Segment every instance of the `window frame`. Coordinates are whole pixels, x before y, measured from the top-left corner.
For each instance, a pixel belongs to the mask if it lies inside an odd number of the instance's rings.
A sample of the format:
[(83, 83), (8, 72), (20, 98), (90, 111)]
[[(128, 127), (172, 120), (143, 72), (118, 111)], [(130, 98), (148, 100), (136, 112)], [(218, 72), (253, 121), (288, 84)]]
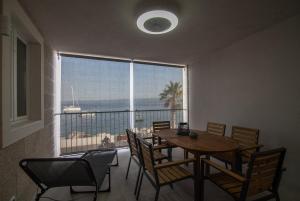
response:
[[(29, 57), (30, 59), (29, 50), (29, 43), (25, 36), (20, 32), (16, 29), (13, 29), (12, 38), (12, 55), (13, 59), (12, 63), (13, 65), (11, 79), (12, 83), (11, 84), (12, 88), (11, 89), (11, 102), (13, 103), (11, 106), (11, 123), (13, 124), (22, 123), (28, 121), (29, 121), (30, 111), (30, 86), (29, 82), (30, 78), (29, 65)], [(18, 55), (17, 46), (18, 39), (23, 43), (25, 44), (26, 48), (26, 115), (20, 116), (18, 116), (18, 108), (17, 104), (18, 100), (17, 94), (18, 92), (17, 85), (18, 79), (17, 74), (18, 68), (17, 59)]]
[[(0, 139), (0, 149), (8, 146), (34, 133), (36, 133), (45, 127), (45, 104), (44, 100), (45, 92), (44, 76), (45, 54), (45, 50), (49, 51), (49, 53), (54, 54), (50, 47), (44, 45), (44, 39), (42, 35), (33, 23), (25, 11), (17, 0), (4, 0), (2, 3), (2, 15), (7, 17), (9, 24), (9, 34), (2, 37), (2, 43), (1, 41), (2, 50), (1, 54), (2, 62), (2, 88), (1, 107), (2, 113)], [(31, 98), (27, 100), (28, 107), (27, 116), (27, 120), (21, 120), (16, 122), (12, 121), (13, 114), (12, 109), (14, 106), (12, 90), (13, 90), (13, 76), (12, 72), (14, 67), (13, 42), (13, 35), (15, 30), (21, 34), (22, 39), (28, 41), (27, 52), (29, 65), (27, 65), (28, 69), (28, 78), (27, 83), (30, 89), (26, 94)], [(56, 62), (56, 59), (53, 57), (51, 61)]]

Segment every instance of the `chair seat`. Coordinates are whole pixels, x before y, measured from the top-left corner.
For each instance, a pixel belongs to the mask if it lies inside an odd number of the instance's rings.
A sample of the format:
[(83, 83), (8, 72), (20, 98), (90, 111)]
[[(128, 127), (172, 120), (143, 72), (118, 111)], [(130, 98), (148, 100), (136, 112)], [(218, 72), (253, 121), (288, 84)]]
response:
[(160, 152), (158, 151), (160, 150), (155, 150), (153, 154), (154, 160), (159, 160), (166, 159), (169, 157), (167, 155), (163, 154)]
[(161, 186), (162, 185), (175, 182), (189, 177), (192, 177), (192, 173), (185, 169), (180, 166), (169, 166), (171, 167), (162, 168), (157, 170), (159, 182)]
[(227, 175), (227, 174), (220, 172), (221, 173), (212, 174), (208, 175), (209, 179), (221, 188), (229, 193), (234, 197), (238, 199), (240, 196), (240, 195), (242, 188), (242, 183), (238, 181), (232, 177)]

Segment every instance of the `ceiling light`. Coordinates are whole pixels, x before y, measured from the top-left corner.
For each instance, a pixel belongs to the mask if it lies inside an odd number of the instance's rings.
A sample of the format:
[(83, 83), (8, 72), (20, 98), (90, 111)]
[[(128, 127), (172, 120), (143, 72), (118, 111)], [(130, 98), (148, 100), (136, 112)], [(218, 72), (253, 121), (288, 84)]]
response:
[(171, 12), (163, 10), (155, 10), (147, 12), (146, 12), (139, 16), (137, 20), (137, 25), (140, 30), (146, 33), (151, 34), (163, 34), (169, 32), (175, 28), (178, 24), (178, 19), (176, 15)]

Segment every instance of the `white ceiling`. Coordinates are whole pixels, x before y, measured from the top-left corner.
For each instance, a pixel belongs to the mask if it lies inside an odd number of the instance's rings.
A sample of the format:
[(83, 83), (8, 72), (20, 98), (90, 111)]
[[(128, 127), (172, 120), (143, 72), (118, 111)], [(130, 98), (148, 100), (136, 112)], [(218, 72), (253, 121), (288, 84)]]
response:
[(73, 52), (122, 57), (167, 62), (185, 64), (190, 64), (201, 57), (205, 56), (218, 49), (225, 47), (254, 33), (295, 15), (300, 12), (300, 0), (199, 0), (155, 1), (157, 2), (172, 6), (176, 3), (178, 10), (179, 24), (177, 28), (173, 31), (164, 35), (149, 35), (139, 31), (136, 25), (136, 14), (140, 9), (141, 1), (137, 0), (19, 0), (53, 48), (60, 51)]

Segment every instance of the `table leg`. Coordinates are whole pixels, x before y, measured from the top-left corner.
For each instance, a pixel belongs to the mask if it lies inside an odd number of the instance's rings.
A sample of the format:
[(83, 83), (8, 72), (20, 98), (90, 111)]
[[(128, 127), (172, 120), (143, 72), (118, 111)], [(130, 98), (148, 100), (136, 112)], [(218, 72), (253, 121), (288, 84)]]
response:
[(160, 146), (161, 142), (161, 137), (158, 137), (158, 143)]
[(194, 201), (202, 201), (204, 200), (203, 191), (203, 181), (201, 177), (200, 160), (200, 158), (201, 154), (197, 152), (196, 151), (194, 155), (196, 160), (194, 164)]

